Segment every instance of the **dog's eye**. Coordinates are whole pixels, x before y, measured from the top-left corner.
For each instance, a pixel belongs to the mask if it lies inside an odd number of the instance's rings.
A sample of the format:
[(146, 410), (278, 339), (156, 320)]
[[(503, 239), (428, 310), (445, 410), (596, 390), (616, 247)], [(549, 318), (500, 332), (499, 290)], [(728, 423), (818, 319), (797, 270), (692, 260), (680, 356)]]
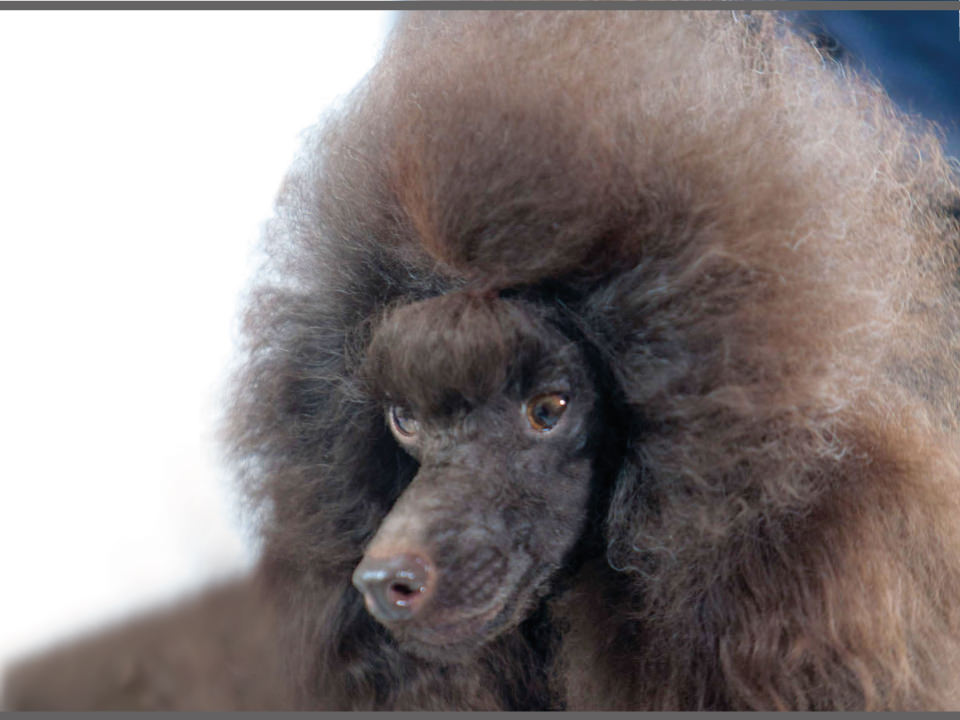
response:
[(390, 407), (388, 415), (390, 425), (395, 434), (402, 438), (406, 439), (414, 437), (419, 431), (419, 423), (410, 411), (406, 407), (395, 405)]
[(527, 420), (533, 429), (542, 432), (546, 432), (554, 428), (567, 408), (568, 402), (568, 396), (563, 393), (546, 393), (535, 396), (526, 402), (524, 406), (524, 412)]

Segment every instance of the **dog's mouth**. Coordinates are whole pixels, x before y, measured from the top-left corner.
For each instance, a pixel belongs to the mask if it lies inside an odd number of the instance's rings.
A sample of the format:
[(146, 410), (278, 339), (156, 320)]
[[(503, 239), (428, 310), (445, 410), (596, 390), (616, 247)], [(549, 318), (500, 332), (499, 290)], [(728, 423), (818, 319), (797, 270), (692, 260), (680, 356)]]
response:
[(397, 624), (389, 628), (401, 649), (426, 659), (449, 661), (468, 658), (488, 643), (522, 622), (541, 595), (555, 569), (553, 566), (542, 565), (528, 567), (511, 586), (508, 592), (500, 591), (493, 601), (481, 608), (460, 613), (453, 609), (446, 612), (431, 613), (429, 619)]
[(497, 603), (479, 613), (465, 617), (453, 616), (448, 622), (436, 621), (429, 623), (404, 624), (390, 628), (401, 648), (423, 657), (448, 659), (458, 656), (468, 655), (497, 636), (508, 622), (511, 614), (508, 609), (508, 604)]

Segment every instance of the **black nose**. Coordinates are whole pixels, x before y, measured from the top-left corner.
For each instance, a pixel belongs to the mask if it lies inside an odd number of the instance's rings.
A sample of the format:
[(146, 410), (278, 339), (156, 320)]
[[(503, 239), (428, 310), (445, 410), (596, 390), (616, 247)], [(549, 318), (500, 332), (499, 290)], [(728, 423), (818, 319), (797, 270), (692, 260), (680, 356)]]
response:
[(365, 557), (356, 569), (352, 577), (353, 584), (364, 596), (367, 610), (384, 624), (411, 619), (418, 613), (431, 589), (430, 583), (431, 577), (430, 565), (422, 556), (411, 554), (400, 554), (386, 558)]

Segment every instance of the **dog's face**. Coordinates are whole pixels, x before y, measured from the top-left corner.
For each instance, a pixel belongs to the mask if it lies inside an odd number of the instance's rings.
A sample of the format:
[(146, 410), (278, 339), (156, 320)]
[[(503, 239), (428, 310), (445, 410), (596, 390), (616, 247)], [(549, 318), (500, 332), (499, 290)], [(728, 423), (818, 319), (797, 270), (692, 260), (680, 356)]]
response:
[(363, 594), (368, 610), (390, 630), (403, 648), (422, 656), (449, 659), (465, 655), (522, 621), (549, 587), (548, 583), (584, 530), (589, 496), (597, 397), (582, 351), (572, 341), (538, 317), (534, 308), (507, 301), (455, 295), (441, 297), (403, 307), (386, 318), (376, 332), (367, 358), (369, 377), (384, 405), (384, 417), (397, 443), (419, 463), (419, 471), (381, 523), (354, 575), (354, 583)]

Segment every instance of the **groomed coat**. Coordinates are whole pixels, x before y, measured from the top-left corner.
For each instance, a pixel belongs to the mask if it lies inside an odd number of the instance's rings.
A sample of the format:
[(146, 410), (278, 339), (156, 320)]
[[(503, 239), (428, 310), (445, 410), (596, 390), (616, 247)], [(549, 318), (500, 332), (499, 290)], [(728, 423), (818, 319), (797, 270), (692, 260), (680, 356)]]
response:
[[(409, 13), (366, 80), (316, 130), (284, 186), (265, 246), (269, 256), (246, 315), (247, 363), (237, 379), (231, 449), (262, 520), (264, 548), (260, 579), (277, 604), (285, 630), (280, 637), (303, 707), (335, 709), (939, 709), (960, 707), (960, 333), (957, 254), (957, 178), (932, 134), (897, 113), (880, 90), (834, 65), (772, 16), (668, 12)], [(368, 583), (386, 574), (398, 581), (381, 592)]]

